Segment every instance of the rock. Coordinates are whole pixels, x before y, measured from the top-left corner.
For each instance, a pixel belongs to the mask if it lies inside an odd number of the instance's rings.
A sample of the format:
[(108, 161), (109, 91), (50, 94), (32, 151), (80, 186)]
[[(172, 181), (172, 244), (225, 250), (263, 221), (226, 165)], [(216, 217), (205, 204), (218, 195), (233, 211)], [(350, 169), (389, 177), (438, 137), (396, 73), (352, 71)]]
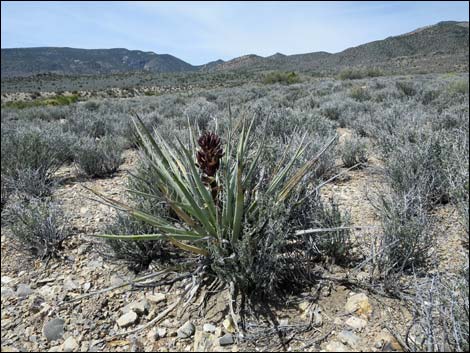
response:
[(234, 333), (235, 331), (235, 329), (233, 321), (230, 317), (228, 317), (223, 321), (223, 325), (226, 331), (230, 333)]
[(130, 326), (136, 322), (138, 318), (137, 314), (133, 311), (129, 311), (129, 312), (123, 315), (118, 319), (117, 320), (117, 324), (122, 328)]
[(149, 308), (150, 307), (148, 302), (146, 299), (142, 299), (141, 301), (135, 302), (131, 304), (130, 309), (136, 313), (136, 314), (141, 315), (147, 313)]
[(349, 349), (342, 343), (335, 341), (331, 341), (326, 345), (325, 350), (328, 352), (349, 352)]
[(29, 296), (32, 292), (32, 290), (30, 286), (26, 284), (19, 284), (17, 287), (16, 294), (18, 297), (25, 298)]
[(59, 318), (55, 318), (51, 320), (44, 324), (43, 329), (43, 334), (46, 338), (49, 341), (56, 340), (61, 339), (64, 333), (64, 325), (65, 321)]
[(121, 309), (122, 313), (126, 314), (130, 311), (133, 311), (140, 316), (141, 315), (148, 312), (148, 310), (150, 306), (146, 299), (141, 300), (133, 302), (127, 305)]
[(40, 312), (42, 308), (42, 304), (44, 303), (44, 299), (42, 297), (38, 296), (34, 296), (34, 297), (31, 301), (30, 306), (29, 304), (29, 309), (32, 314), (36, 314)]
[(75, 282), (71, 277), (68, 277), (68, 278), (64, 280), (63, 287), (64, 290), (67, 291), (73, 291), (79, 289), (80, 287), (79, 283)]
[(58, 346), (54, 346), (49, 349), (48, 352), (61, 352), (62, 347), (59, 344)]
[(367, 326), (367, 321), (360, 318), (354, 317), (350, 317), (350, 318), (346, 320), (345, 324), (353, 329), (357, 331), (360, 331)]
[(79, 347), (78, 343), (74, 337), (68, 337), (64, 342), (62, 346), (62, 350), (65, 352), (73, 352), (77, 351)]
[(360, 282), (365, 282), (369, 278), (369, 274), (366, 272), (362, 271), (360, 272), (356, 275), (356, 279)]
[(214, 335), (217, 337), (221, 337), (223, 332), (222, 333), (222, 328), (219, 327), (215, 330)]
[(304, 313), (307, 312), (311, 304), (311, 303), (307, 301), (304, 301), (299, 304), (299, 310)]
[(376, 340), (375, 344), (376, 348), (380, 348), (382, 352), (383, 351), (402, 351), (403, 349), (395, 337), (393, 337), (387, 330), (383, 330), (376, 336)]
[(165, 328), (157, 328), (157, 333), (159, 338), (164, 338), (167, 334), (167, 329)]
[(214, 333), (216, 330), (216, 326), (215, 326), (211, 324), (207, 323), (203, 325), (203, 332), (212, 333)]
[(372, 313), (372, 308), (370, 304), (367, 296), (363, 293), (359, 293), (348, 298), (347, 302), (345, 306), (345, 309), (347, 313), (353, 313), (355, 312), (360, 315), (367, 317)]
[(360, 340), (360, 338), (352, 332), (348, 330), (342, 330), (338, 336), (342, 343), (346, 344), (353, 348), (354, 348), (359, 344)]
[(233, 336), (232, 334), (226, 334), (218, 339), (220, 340), (218, 341), (220, 346), (225, 346), (230, 345), (234, 343)]
[(146, 297), (149, 303), (150, 302), (152, 304), (156, 304), (158, 303), (166, 300), (166, 295), (162, 293), (156, 293), (158, 294), (147, 295)]
[(48, 285), (45, 285), (38, 289), (38, 293), (43, 297), (46, 298), (50, 298), (54, 295), (54, 291), (52, 287)]
[(88, 291), (91, 287), (91, 283), (89, 282), (87, 282), (83, 284), (83, 290), (85, 293), (88, 292)]
[(196, 352), (206, 352), (211, 351), (211, 349), (214, 343), (212, 334), (198, 330), (197, 330), (194, 336), (194, 346), (193, 351)]
[(21, 351), (16, 348), (12, 346), (1, 346), (1, 352), (19, 352)]
[(282, 319), (279, 321), (279, 325), (280, 327), (284, 326), (288, 326), (288, 322), (289, 322), (288, 318), (284, 318), (286, 319)]
[(177, 337), (180, 338), (187, 338), (191, 337), (194, 333), (195, 331), (195, 327), (191, 321), (187, 321), (186, 323), (177, 330)]
[(9, 287), (1, 287), (1, 298), (6, 298), (13, 297), (15, 294), (15, 292)]
[[(7, 285), (14, 280), (12, 278), (8, 276), (3, 276), (2, 274), (1, 279), (1, 284), (3, 285)], [(3, 350), (3, 347), (2, 348)]]

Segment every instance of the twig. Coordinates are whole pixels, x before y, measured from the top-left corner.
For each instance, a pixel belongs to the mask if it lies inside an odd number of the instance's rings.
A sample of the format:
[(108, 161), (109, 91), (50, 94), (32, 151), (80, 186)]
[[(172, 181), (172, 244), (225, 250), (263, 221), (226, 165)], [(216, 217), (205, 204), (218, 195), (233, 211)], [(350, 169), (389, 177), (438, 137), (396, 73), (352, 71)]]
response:
[(377, 229), (380, 227), (374, 226), (340, 226), (342, 227), (324, 228), (316, 228), (304, 230), (300, 230), (295, 232), (295, 235), (302, 235), (316, 233), (331, 232), (341, 230), (352, 229), (356, 230), (367, 229)]
[(165, 269), (156, 273), (153, 273), (139, 278), (134, 280), (135, 281), (130, 281), (106, 288), (90, 293), (85, 294), (67, 301), (58, 304), (60, 306), (81, 300), (88, 297), (95, 295), (97, 295), (116, 289), (124, 287), (131, 285), (131, 286), (135, 284), (135, 282), (138, 282), (146, 280), (150, 278), (156, 277), (169, 271), (169, 269)]

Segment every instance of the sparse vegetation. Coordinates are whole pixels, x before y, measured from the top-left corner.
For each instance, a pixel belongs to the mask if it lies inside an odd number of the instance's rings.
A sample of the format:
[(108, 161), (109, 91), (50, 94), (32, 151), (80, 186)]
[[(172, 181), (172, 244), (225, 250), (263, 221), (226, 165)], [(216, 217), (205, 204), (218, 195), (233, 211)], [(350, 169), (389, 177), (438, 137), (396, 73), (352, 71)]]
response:
[(294, 72), (272, 72), (268, 74), (263, 78), (263, 83), (268, 84), (280, 83), (283, 84), (288, 85), (301, 82), (300, 78), (298, 74)]
[(43, 201), (36, 199), (30, 199), (27, 203), (21, 202), (17, 203), (9, 209), (9, 214), (12, 222), (11, 229), (15, 239), (21, 248), (34, 256), (42, 259), (60, 255), (63, 248), (63, 242), (69, 235), (68, 230), (66, 229), (61, 210), (55, 205), (49, 201)]
[(93, 177), (103, 177), (108, 176), (117, 171), (123, 161), (121, 156), (122, 152), (122, 148), (118, 141), (110, 137), (105, 137), (97, 141), (90, 138), (82, 138), (80, 144), (77, 148), (75, 158), (77, 165), (82, 172), (88, 176)]

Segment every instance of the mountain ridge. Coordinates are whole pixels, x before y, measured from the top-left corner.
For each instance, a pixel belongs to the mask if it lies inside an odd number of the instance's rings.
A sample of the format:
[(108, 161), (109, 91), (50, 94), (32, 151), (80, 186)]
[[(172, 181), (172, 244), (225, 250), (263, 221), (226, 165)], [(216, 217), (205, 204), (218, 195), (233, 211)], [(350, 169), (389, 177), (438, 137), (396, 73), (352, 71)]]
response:
[(413, 31), (349, 48), (337, 53), (330, 53), (322, 51), (299, 54), (286, 55), (278, 53), (265, 57), (254, 54), (248, 54), (225, 61), (220, 59), (201, 65), (192, 65), (170, 54), (158, 54), (150, 51), (130, 50), (123, 48), (97, 49), (83, 49), (63, 47), (1, 48), (1, 78), (36, 75), (46, 73), (64, 75), (108, 74), (141, 71), (146, 71), (160, 73), (202, 71), (249, 70), (290, 70), (305, 71), (309, 70), (330, 71), (352, 66), (373, 66), (382, 67), (404, 65), (434, 64), (438, 66), (468, 68), (468, 52), (469, 30), (468, 21), (443, 21), (436, 24), (419, 28)]

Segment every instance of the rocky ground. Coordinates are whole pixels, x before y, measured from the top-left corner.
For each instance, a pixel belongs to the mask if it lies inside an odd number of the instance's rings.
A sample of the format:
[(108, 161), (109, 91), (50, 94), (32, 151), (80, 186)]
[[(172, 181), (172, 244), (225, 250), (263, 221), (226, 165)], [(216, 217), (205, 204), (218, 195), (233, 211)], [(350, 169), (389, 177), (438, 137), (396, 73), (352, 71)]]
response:
[[(249, 316), (246, 322), (247, 331), (242, 335), (236, 333), (228, 312), (228, 293), (223, 291), (213, 296), (204, 309), (191, 307), (184, 312), (179, 308), (148, 327), (144, 326), (155, 319), (177, 300), (180, 289), (171, 286), (143, 289), (125, 285), (137, 276), (123, 264), (105, 259), (92, 235), (101, 232), (104, 225), (111, 219), (113, 211), (93, 200), (91, 194), (81, 186), (91, 186), (115, 198), (125, 198), (126, 173), (134, 166), (137, 158), (136, 152), (128, 151), (125, 155), (126, 162), (112, 178), (93, 180), (80, 178), (72, 167), (64, 168), (59, 172), (64, 181), (54, 194), (65, 210), (73, 235), (66, 245), (66, 258), (46, 263), (31, 259), (19, 253), (8, 236), (8, 228), (2, 226), (1, 247), (1, 351), (79, 351), (83, 352), (106, 351), (282, 351), (402, 351), (399, 341), (392, 334), (403, 334), (411, 317), (402, 302), (367, 291), (369, 274), (362, 269), (347, 268), (333, 264), (319, 264), (324, 278), (304, 293), (284, 301), (282, 306), (273, 305), (271, 309), (277, 319), (277, 325), (269, 324), (267, 316), (260, 311)], [(348, 175), (325, 187), (324, 196), (334, 195), (342, 207), (350, 210), (353, 225), (373, 227), (354, 231), (355, 244), (352, 252), (368, 251), (371, 240), (378, 234), (375, 228), (379, 221), (367, 198), (374, 186), (380, 185), (379, 166), (372, 158), (370, 166), (364, 169), (351, 171)], [(447, 207), (438, 210), (442, 219), (438, 229), (443, 235), (436, 253), (443, 259), (442, 264), (450, 268), (461, 250), (458, 243), (459, 230), (455, 213)], [(106, 288), (120, 285), (117, 289), (76, 299)], [(349, 278), (365, 286), (350, 286)]]

